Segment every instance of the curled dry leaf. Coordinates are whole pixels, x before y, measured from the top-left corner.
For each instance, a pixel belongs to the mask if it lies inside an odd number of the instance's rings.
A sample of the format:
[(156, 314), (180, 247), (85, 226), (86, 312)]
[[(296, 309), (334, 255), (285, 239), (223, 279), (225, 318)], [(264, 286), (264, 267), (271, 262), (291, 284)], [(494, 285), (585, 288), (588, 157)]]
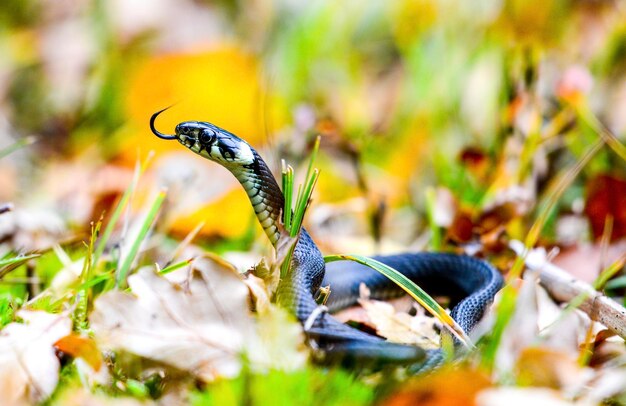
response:
[(120, 349), (191, 372), (203, 379), (210, 380), (220, 376), (234, 376), (239, 372), (241, 355), (245, 347), (245, 342), (253, 331), (253, 322), (248, 309), (248, 290), (237, 275), (229, 269), (213, 268), (202, 271), (194, 270), (186, 289), (171, 283), (151, 270), (145, 268), (127, 279), (133, 294), (116, 291), (107, 292), (95, 301), (95, 309), (89, 318), (96, 337), (105, 347)]
[(385, 302), (365, 299), (359, 299), (359, 303), (365, 310), (369, 319), (376, 329), (377, 333), (392, 342), (417, 345), (426, 349), (434, 349), (439, 348), (440, 344), (439, 335), (434, 327), (438, 324), (435, 318), (426, 316), (423, 311), (414, 316), (401, 312), (396, 312), (395, 308), (390, 304)]
[(267, 304), (267, 309), (259, 315), (259, 323), (255, 320), (249, 310), (249, 289), (233, 268), (213, 262), (212, 266), (192, 270), (190, 279), (180, 285), (171, 282), (147, 268), (143, 268), (136, 274), (129, 277), (129, 285), (133, 294), (116, 291), (108, 292), (96, 300), (95, 309), (90, 318), (96, 338), (105, 347), (124, 350), (192, 373), (205, 381), (209, 381), (219, 377), (233, 377), (239, 373), (242, 359), (248, 359), (253, 370), (263, 370), (274, 368), (291, 370), (302, 366), (307, 357), (300, 325), (289, 319), (283, 311)]
[(23, 319), (23, 323), (9, 323), (0, 333), (0, 391), (3, 405), (20, 405), (43, 401), (53, 392), (58, 382), (59, 376), (60, 364), (55, 352), (54, 343), (71, 333), (72, 323), (68, 316), (57, 314), (52, 314), (41, 311), (20, 310), (17, 315)]
[(270, 304), (270, 297), (266, 286), (264, 281), (260, 278), (251, 273), (246, 275), (244, 282), (248, 288), (250, 292), (251, 302), (253, 310), (261, 314), (267, 312), (269, 308)]
[(281, 267), (283, 263), (286, 259), (294, 246), (298, 242), (298, 237), (291, 237), (282, 223), (279, 223), (280, 236), (276, 244), (275, 257), (269, 262), (263, 259), (256, 265), (252, 271), (253, 275), (263, 280), (268, 294), (270, 297), (274, 295), (278, 287), (280, 281)]
[(271, 297), (277, 290), (280, 279), (280, 265), (275, 262), (270, 265), (263, 257), (260, 262), (253, 267), (251, 274), (262, 281), (264, 285), (264, 289), (266, 289), (267, 295)]

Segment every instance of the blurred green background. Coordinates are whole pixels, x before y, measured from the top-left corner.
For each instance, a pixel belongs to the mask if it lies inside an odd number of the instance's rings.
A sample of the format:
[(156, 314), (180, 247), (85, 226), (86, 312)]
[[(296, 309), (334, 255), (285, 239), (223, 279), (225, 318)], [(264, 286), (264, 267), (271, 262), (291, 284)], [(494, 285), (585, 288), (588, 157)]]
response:
[[(315, 134), (322, 134), (321, 177), (315, 196), (317, 207), (309, 217), (313, 231), (331, 248), (358, 247), (371, 250), (374, 239), (392, 248), (414, 242), (427, 227), (427, 186), (437, 186), (430, 209), (454, 205), (455, 211), (430, 210), (430, 222), (448, 228), (463, 212), (473, 223), (484, 210), (513, 202), (516, 212), (505, 220), (510, 235), (520, 239), (534, 220), (535, 204), (556, 174), (574, 164), (599, 135), (580, 120), (586, 114), (596, 115), (622, 142), (626, 133), (626, 14), (623, 2), (546, 0), (538, 3), (518, 0), (440, 1), (413, 0), (335, 1), (260, 0), (250, 1), (108, 1), (86, 0), (65, 1), (5, 0), (0, 11), (0, 146), (33, 135), (38, 142), (0, 162), (0, 200), (53, 209), (62, 224), (81, 228), (100, 215), (129, 183), (131, 167), (151, 150), (157, 151), (155, 169), (157, 182), (174, 189), (167, 225), (171, 233), (184, 235), (204, 220), (203, 236), (232, 239), (246, 238), (253, 224), (241, 192), (218, 168), (184, 153), (180, 146), (158, 140), (148, 132), (148, 117), (157, 110), (175, 103), (157, 124), (165, 133), (184, 120), (210, 121), (237, 134), (261, 150), (275, 169), (283, 157), (295, 166), (306, 156)], [(572, 184), (556, 211), (582, 219), (586, 185), (604, 176), (622, 186), (625, 163), (609, 148), (602, 149)], [(333, 239), (338, 229), (352, 235), (369, 235), (363, 247), (348, 239)], [(585, 240), (594, 236), (583, 218), (582, 233), (570, 231), (563, 239)], [(548, 240), (560, 239), (555, 218), (545, 232)], [(623, 214), (614, 214), (616, 239), (623, 235)], [(191, 187), (175, 186), (188, 177), (201, 178)], [(453, 239), (468, 242), (461, 229)], [(600, 233), (606, 217), (599, 215)]]

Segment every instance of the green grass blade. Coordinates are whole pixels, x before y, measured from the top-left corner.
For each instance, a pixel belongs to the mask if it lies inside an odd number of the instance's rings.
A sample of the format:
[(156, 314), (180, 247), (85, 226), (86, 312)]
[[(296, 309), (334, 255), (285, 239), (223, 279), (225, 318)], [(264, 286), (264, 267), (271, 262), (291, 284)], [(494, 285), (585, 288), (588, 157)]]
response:
[(291, 236), (293, 237), (297, 236), (300, 231), (303, 221), (305, 213), (309, 205), (311, 200), (311, 196), (319, 176), (319, 172), (316, 168), (312, 173), (311, 177), (306, 179), (305, 185), (300, 196), (300, 198), (296, 203), (296, 207), (295, 211), (292, 225), (291, 230)]
[(168, 266), (159, 271), (160, 274), (164, 275), (185, 267), (189, 265), (193, 262), (194, 258), (190, 258), (190, 259)]
[(20, 149), (33, 144), (36, 140), (36, 138), (31, 136), (32, 137), (25, 137), (6, 147), (0, 150), (0, 159), (1, 159)]
[[(299, 235), (302, 225), (305, 213), (311, 201), (311, 196), (315, 186), (319, 177), (319, 170), (313, 167), (319, 148), (320, 142), (320, 137), (318, 136), (315, 142), (309, 163), (306, 176), (304, 182), (304, 186), (299, 184), (295, 207), (292, 206), (294, 177), (293, 169), (289, 166), (285, 167), (284, 161), (282, 171), (283, 191), (285, 202), (283, 210), (284, 214), (284, 226), (290, 237), (295, 238)], [(292, 256), (295, 245), (293, 245), (281, 265), (281, 278), (288, 276)]]
[(593, 289), (600, 290), (608, 286), (608, 284), (612, 277), (616, 275), (624, 266), (626, 262), (626, 254), (622, 254), (621, 256), (600, 273), (600, 274), (593, 283)]
[(319, 135), (318, 135), (315, 140), (314, 145), (312, 150), (306, 175), (305, 179), (310, 179), (314, 169), (313, 168), (319, 149), (321, 140), (321, 136)]
[(587, 104), (575, 107), (575, 110), (581, 120), (599, 135), (602, 140), (623, 160), (626, 161), (626, 148), (613, 133), (612, 133), (605, 127), (591, 110)]
[(431, 232), (431, 246), (434, 251), (438, 251), (441, 250), (442, 240), (441, 231), (440, 227), (436, 224), (435, 217), (435, 212), (437, 203), (436, 200), (436, 192), (434, 188), (428, 187), (426, 191), (426, 212), (430, 230)]
[(166, 196), (166, 191), (161, 191), (156, 197), (142, 223), (139, 231), (135, 239), (132, 243), (131, 247), (117, 271), (116, 278), (116, 287), (121, 288), (125, 282), (126, 277), (142, 243), (151, 227), (159, 211)]
[[(73, 314), (73, 320), (75, 328), (79, 331), (85, 331), (88, 327), (88, 322), (87, 318), (89, 305), (89, 287), (78, 291), (74, 299), (75, 307)], [(97, 238), (102, 223), (99, 221), (94, 224), (92, 222), (91, 236), (83, 264), (83, 268), (81, 272), (80, 279), (81, 284), (84, 284), (91, 279), (92, 271), (94, 263), (92, 262), (95, 242)]]
[(286, 230), (290, 231), (291, 227), (292, 209), (293, 201), (292, 203), (293, 195), (293, 185), (294, 181), (293, 174), (293, 168), (290, 166), (285, 164), (284, 159), (282, 162), (282, 178), (284, 201), (284, 209), (283, 207), (284, 218), (283, 220)]
[(467, 335), (463, 330), (441, 306), (416, 284), (398, 271), (382, 263), (371, 258), (353, 254), (345, 255), (339, 254), (337, 255), (330, 255), (323, 257), (326, 263), (344, 260), (350, 260), (372, 268), (385, 276), (395, 283), (412, 297), (430, 313), (442, 322), (442, 324), (468, 348), (472, 348), (473, 344)]
[(605, 289), (613, 290), (614, 289), (618, 289), (626, 287), (626, 275), (625, 275), (613, 279), (607, 282), (605, 286)]
[(94, 253), (93, 263), (97, 264), (99, 259), (104, 251), (124, 209), (125, 209), (138, 183), (141, 176), (147, 167), (153, 155), (151, 152), (142, 164), (137, 163), (131, 183), (125, 191), (117, 205), (102, 235), (99, 240)]
[(36, 258), (40, 256), (39, 254), (30, 254), (32, 255), (27, 255), (12, 257), (13, 258), (0, 259), (0, 268), (11, 265), (19, 264), (31, 259)]
[(102, 282), (110, 279), (112, 275), (111, 273), (105, 273), (100, 275), (99, 275), (92, 278), (83, 283), (77, 287), (77, 291), (86, 290)]

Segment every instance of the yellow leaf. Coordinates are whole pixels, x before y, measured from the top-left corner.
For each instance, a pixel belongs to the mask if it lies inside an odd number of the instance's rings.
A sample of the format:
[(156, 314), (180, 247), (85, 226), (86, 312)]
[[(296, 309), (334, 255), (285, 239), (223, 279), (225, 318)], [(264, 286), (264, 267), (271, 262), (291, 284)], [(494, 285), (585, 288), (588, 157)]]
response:
[(199, 233), (199, 235), (208, 236), (218, 236), (230, 238), (241, 237), (244, 233), (251, 222), (253, 214), (250, 203), (241, 189), (237, 188), (229, 191), (221, 197), (207, 204), (199, 206), (195, 210), (176, 218), (170, 226), (170, 230), (175, 234), (185, 235), (195, 228), (199, 223), (205, 222)]
[(167, 143), (151, 135), (148, 128), (149, 117), (157, 110), (175, 104), (173, 108), (159, 118), (159, 128), (164, 132), (172, 132), (177, 123), (188, 120), (209, 121), (238, 135), (254, 145), (260, 144), (266, 136), (266, 127), (272, 130), (280, 127), (284, 120), (280, 116), (280, 104), (263, 86), (263, 78), (259, 71), (257, 60), (252, 56), (233, 46), (222, 46), (213, 50), (195, 53), (168, 54), (150, 59), (141, 66), (130, 81), (126, 101), (126, 108), (129, 119), (129, 125), (120, 131), (126, 133), (123, 157), (131, 162), (135, 161), (137, 145), (146, 150), (164, 151), (179, 148), (176, 142)]

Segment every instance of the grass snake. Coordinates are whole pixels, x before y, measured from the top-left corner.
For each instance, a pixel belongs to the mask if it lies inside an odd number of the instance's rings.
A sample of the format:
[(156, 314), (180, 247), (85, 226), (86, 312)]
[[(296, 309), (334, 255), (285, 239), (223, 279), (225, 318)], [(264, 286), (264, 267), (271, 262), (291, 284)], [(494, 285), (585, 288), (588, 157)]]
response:
[[(320, 286), (330, 285), (332, 291), (326, 306), (332, 312), (353, 305), (359, 297), (359, 287), (362, 282), (368, 287), (373, 299), (385, 299), (400, 295), (402, 291), (390, 280), (376, 271), (357, 263), (345, 262), (325, 264), (322, 254), (306, 230), (302, 229), (294, 250), (290, 276), (280, 282), (277, 294), (277, 302), (291, 311), (303, 325), (313, 347), (328, 361), (339, 360), (345, 365), (371, 366), (376, 367), (389, 363), (406, 365), (413, 372), (436, 367), (443, 362), (442, 350), (424, 350), (416, 346), (393, 343), (343, 324), (319, 307), (314, 298)], [(153, 133), (163, 139), (176, 140), (192, 151), (223, 166), (234, 175), (246, 191), (258, 219), (270, 241), (275, 245), (280, 237), (279, 223), (284, 204), (284, 197), (271, 171), (256, 151), (246, 142), (235, 135), (208, 122), (188, 121), (178, 124), (173, 135), (164, 134), (155, 129), (154, 121), (162, 110), (151, 116), (150, 127)], [(407, 253), (374, 258), (394, 268), (418, 284), (432, 295), (447, 295), (454, 306), (451, 315), (466, 332), (471, 331), (502, 285), (502, 276), (490, 263), (469, 256), (440, 253)]]

